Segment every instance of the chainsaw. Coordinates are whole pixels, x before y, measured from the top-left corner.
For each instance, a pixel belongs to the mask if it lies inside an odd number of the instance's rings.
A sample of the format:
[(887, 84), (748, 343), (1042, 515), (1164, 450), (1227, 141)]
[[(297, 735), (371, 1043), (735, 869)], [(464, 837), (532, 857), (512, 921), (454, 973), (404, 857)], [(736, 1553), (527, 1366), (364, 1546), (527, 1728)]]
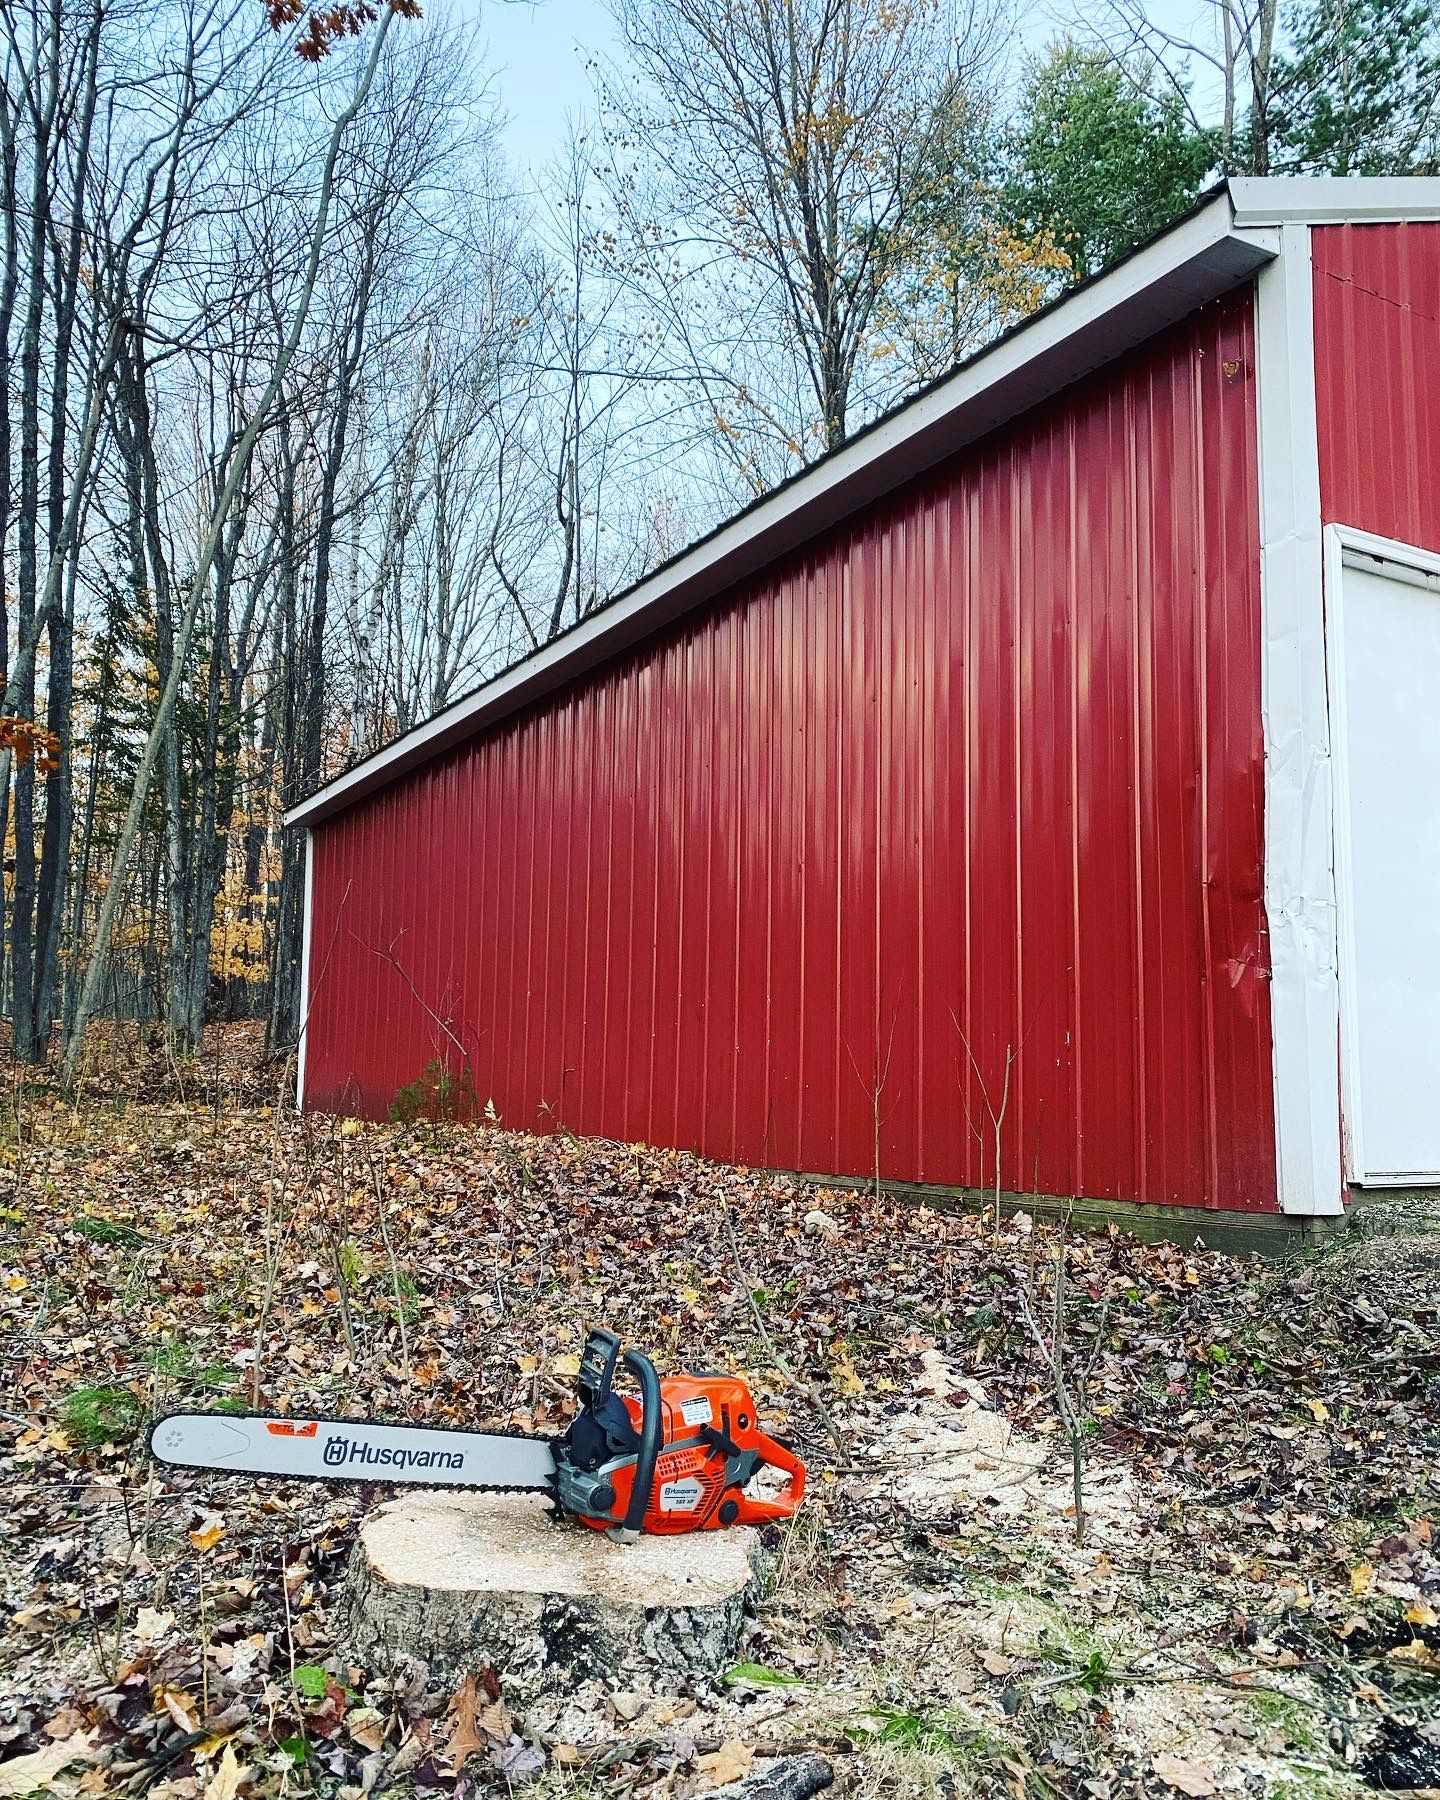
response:
[[(749, 1387), (739, 1378), (716, 1374), (658, 1377), (650, 1358), (598, 1328), (587, 1336), (577, 1371), (579, 1410), (563, 1436), (552, 1438), (339, 1420), (217, 1413), (172, 1413), (157, 1421), (149, 1434), (150, 1453), (163, 1465), (304, 1479), (384, 1481), (496, 1491), (536, 1490), (549, 1494), (565, 1516), (628, 1541), (643, 1533), (667, 1535), (779, 1520), (794, 1515), (805, 1494), (806, 1467), (787, 1445), (761, 1431)], [(765, 1465), (789, 1476), (784, 1490), (769, 1499), (743, 1491)], [(615, 1380), (620, 1365), (633, 1377), (639, 1393), (616, 1391)]]

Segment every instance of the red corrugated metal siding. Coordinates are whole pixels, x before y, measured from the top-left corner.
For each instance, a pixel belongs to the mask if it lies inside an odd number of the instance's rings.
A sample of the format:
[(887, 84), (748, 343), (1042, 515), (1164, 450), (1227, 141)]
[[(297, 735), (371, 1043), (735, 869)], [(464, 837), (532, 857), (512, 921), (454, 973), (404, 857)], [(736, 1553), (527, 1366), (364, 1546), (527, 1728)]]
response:
[(1318, 227), (1312, 232), (1318, 423), (1323, 514), (1326, 519), (1440, 552), (1440, 224), (1418, 223)]
[(1274, 1207), (1274, 1155), (1261, 863), (1262, 768), (1252, 303), (1247, 292), (1217, 305), (602, 671), (316, 830), (307, 1103), (383, 1113), (395, 1090), (458, 1040), (505, 1123), (689, 1146), (732, 1161), (845, 1174), (872, 1173), (877, 1083), (883, 1175), (964, 1185), (992, 1181), (984, 1095), (999, 1109), (1008, 1048), (1015, 1056), (1002, 1134), (1005, 1188), (1203, 1206)]

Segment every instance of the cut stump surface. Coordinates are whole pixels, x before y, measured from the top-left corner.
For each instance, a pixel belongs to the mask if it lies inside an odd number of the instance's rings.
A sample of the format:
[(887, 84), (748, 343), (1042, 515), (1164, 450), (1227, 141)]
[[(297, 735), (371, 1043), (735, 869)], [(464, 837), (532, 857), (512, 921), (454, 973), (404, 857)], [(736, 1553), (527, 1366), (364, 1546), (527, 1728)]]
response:
[(761, 1556), (758, 1534), (746, 1527), (675, 1537), (645, 1537), (626, 1545), (579, 1525), (557, 1523), (541, 1494), (407, 1494), (382, 1505), (362, 1526), (347, 1573), (341, 1611), (347, 1640), (360, 1660), (383, 1669), (408, 1656), (452, 1675), (492, 1664), (510, 1697), (519, 1698), (589, 1679), (671, 1693), (694, 1679), (714, 1677), (734, 1662), (748, 1603), (758, 1591)]

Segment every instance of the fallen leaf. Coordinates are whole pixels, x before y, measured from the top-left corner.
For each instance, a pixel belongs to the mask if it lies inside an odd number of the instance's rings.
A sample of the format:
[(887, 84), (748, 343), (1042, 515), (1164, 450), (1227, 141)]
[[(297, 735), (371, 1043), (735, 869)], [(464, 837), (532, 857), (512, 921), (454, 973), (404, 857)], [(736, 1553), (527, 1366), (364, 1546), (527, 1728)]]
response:
[(482, 1710), (477, 1692), (477, 1678), (473, 1672), (467, 1675), (453, 1695), (447, 1709), (454, 1722), (446, 1749), (446, 1757), (457, 1773), (470, 1755), (483, 1751), (486, 1747), (486, 1738), (480, 1714)]
[(1330, 1415), (1329, 1410), (1323, 1401), (1313, 1396), (1307, 1403), (1317, 1424), (1325, 1424), (1329, 1419)]
[(198, 1709), (193, 1696), (182, 1690), (162, 1688), (156, 1694), (156, 1711), (164, 1710), (184, 1733), (194, 1732), (200, 1728)]
[(1159, 1778), (1192, 1800), (1201, 1800), (1216, 1793), (1212, 1771), (1205, 1765), (1162, 1752), (1152, 1760), (1152, 1769)]
[(235, 1800), (240, 1784), (248, 1778), (250, 1772), (247, 1766), (238, 1763), (233, 1744), (226, 1743), (218, 1767), (204, 1790), (204, 1800)]
[(1351, 1569), (1351, 1593), (1356, 1596), (1363, 1595), (1373, 1587), (1375, 1578), (1375, 1570), (1372, 1564), (1363, 1562)]
[(544, 1766), (544, 1756), (518, 1734), (512, 1734), (506, 1745), (493, 1747), (490, 1754), (493, 1765), (511, 1781), (523, 1779), (541, 1772)]
[(720, 1787), (741, 1779), (751, 1772), (754, 1762), (753, 1749), (737, 1740), (725, 1740), (716, 1751), (701, 1755), (696, 1760), (697, 1769), (711, 1787)]
[(68, 1739), (0, 1764), (0, 1800), (15, 1800), (50, 1786), (61, 1771), (87, 1754), (91, 1747), (91, 1739), (87, 1733), (78, 1733)]
[(480, 1730), (497, 1743), (506, 1744), (513, 1733), (514, 1727), (512, 1716), (503, 1701), (495, 1701), (478, 1713), (477, 1722)]
[(57, 1740), (72, 1738), (77, 1732), (83, 1733), (86, 1725), (85, 1717), (74, 1704), (67, 1704), (43, 1726), (44, 1736)]
[(351, 1738), (367, 1750), (374, 1752), (381, 1750), (384, 1740), (384, 1721), (378, 1710), (370, 1707), (352, 1708), (346, 1718), (346, 1728)]
[(141, 1644), (151, 1643), (162, 1637), (175, 1626), (175, 1616), (173, 1612), (163, 1611), (148, 1607), (140, 1607), (137, 1614), (134, 1634)]
[(225, 1527), (222, 1515), (210, 1515), (201, 1527), (188, 1533), (189, 1541), (197, 1551), (206, 1552), (213, 1548), (225, 1534)]
[(416, 1732), (405, 1740), (389, 1763), (388, 1774), (392, 1779), (410, 1770), (422, 1761), (426, 1753), (426, 1745), (421, 1736)]
[(1014, 1666), (1010, 1658), (998, 1651), (986, 1651), (982, 1658), (982, 1666), (989, 1675), (998, 1678), (1002, 1678), (1011, 1673)]

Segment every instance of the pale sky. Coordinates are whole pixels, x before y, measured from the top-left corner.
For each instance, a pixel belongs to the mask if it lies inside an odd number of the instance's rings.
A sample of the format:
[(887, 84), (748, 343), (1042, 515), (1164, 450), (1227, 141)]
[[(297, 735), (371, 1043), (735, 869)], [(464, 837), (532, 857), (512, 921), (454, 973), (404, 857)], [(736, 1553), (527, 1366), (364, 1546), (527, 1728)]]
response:
[(457, 19), (479, 19), (497, 100), (507, 120), (504, 136), (505, 151), (519, 173), (540, 168), (564, 145), (567, 114), (578, 117), (591, 111), (592, 80), (585, 66), (586, 56), (611, 53), (614, 39), (607, 11), (597, 0), (450, 0), (449, 10)]
[[(567, 114), (579, 117), (591, 110), (593, 86), (585, 59), (614, 54), (615, 35), (603, 0), (448, 0), (447, 11), (460, 20), (479, 20), (497, 98), (507, 121), (504, 136), (505, 151), (519, 174), (540, 169), (564, 144)], [(1063, 29), (1061, 21), (1086, 14), (1086, 0), (1050, 0), (1044, 4), (1017, 7), (1017, 36), (1027, 49), (1038, 48)], [(1176, 30), (1188, 27), (1202, 35), (1207, 0), (1151, 0), (1150, 15)]]

